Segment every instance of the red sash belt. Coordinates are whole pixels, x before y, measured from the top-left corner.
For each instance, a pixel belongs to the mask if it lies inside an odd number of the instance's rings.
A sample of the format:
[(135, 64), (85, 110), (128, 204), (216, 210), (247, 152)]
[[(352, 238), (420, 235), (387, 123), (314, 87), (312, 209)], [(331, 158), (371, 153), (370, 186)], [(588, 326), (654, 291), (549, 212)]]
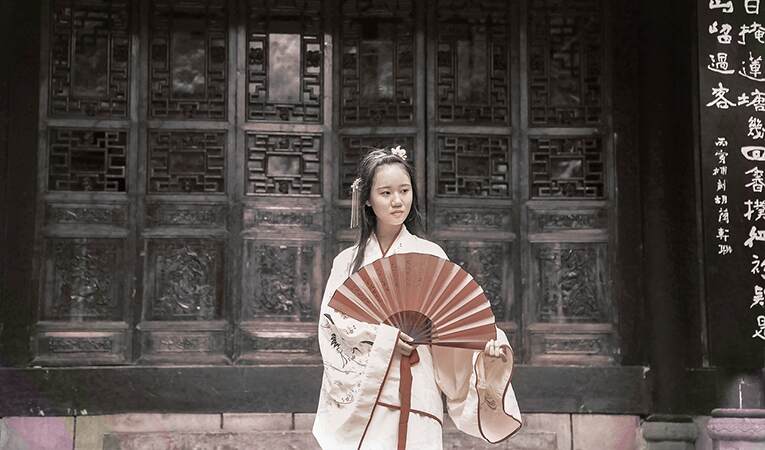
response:
[(398, 450), (405, 450), (406, 444), (408, 425), (408, 420), (411, 410), (411, 400), (412, 378), (411, 367), (419, 362), (419, 357), (415, 348), (408, 357), (402, 357), (400, 367), (400, 376), (399, 393), (401, 406), (400, 407), (398, 434)]

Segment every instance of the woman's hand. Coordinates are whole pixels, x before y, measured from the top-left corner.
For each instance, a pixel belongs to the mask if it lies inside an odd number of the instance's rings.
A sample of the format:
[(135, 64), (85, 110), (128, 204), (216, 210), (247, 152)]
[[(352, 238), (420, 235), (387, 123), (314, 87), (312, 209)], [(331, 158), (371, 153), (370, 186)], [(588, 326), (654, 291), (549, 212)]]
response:
[(490, 357), (495, 358), (502, 358), (505, 362), (506, 358), (505, 349), (501, 345), (501, 344), (494, 339), (487, 341), (484, 351), (483, 350), (484, 354)]
[(399, 335), (395, 349), (397, 352), (403, 356), (409, 356), (414, 348), (410, 343), (414, 340), (409, 336), (403, 332), (399, 332)]

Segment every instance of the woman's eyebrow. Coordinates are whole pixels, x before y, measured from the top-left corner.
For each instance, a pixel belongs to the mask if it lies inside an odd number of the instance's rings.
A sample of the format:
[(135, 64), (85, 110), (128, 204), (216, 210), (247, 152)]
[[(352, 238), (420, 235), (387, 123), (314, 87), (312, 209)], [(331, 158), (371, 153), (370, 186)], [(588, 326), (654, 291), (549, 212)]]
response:
[[(391, 187), (386, 185), (384, 186), (380, 186), (376, 188), (377, 190), (382, 189), (388, 189)], [(404, 184), (399, 185), (399, 187), (408, 187), (412, 186), (408, 183), (404, 183)]]

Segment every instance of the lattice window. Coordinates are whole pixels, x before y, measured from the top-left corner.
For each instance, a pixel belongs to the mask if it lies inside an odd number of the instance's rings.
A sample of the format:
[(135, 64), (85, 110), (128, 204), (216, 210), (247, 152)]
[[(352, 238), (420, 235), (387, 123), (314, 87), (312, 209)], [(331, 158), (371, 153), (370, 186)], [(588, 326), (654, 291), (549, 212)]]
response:
[(475, 136), (437, 135), (437, 148), (438, 156), (436, 176), (437, 192), (439, 196), (462, 196), (507, 197), (511, 196), (510, 179), (510, 141), (508, 137), (502, 136)]
[(48, 191), (103, 191), (126, 192), (126, 178), (127, 132), (122, 130), (96, 130), (61, 128), (49, 128), (49, 162)]
[(85, 2), (75, 2), (71, 0), (55, 0), (51, 5), (50, 34), (50, 73), (49, 100), (50, 114), (57, 115), (111, 117), (123, 117), (127, 115), (129, 91), (130, 43), (129, 1), (124, 0)]
[(358, 166), (362, 158), (370, 151), (376, 148), (393, 147), (400, 145), (407, 150), (407, 161), (413, 164), (416, 160), (414, 149), (414, 136), (344, 136), (342, 139), (342, 145), (340, 153), (339, 164), (340, 175), (339, 180), (339, 199), (350, 199), (351, 185), (357, 176)]
[(212, 320), (221, 317), (224, 287), (224, 269), (223, 242), (199, 239), (173, 240), (154, 239), (148, 242), (147, 268), (144, 283), (147, 300), (146, 318), (150, 320)]
[(371, 2), (356, 0), (347, 0), (342, 4), (341, 70), (340, 115), (343, 124), (372, 124), (388, 123), (403, 124), (413, 122), (415, 113), (415, 99), (414, 10), (412, 1), (381, 1)]
[(246, 190), (247, 194), (263, 194), (317, 196), (321, 194), (321, 135), (287, 135), (250, 132), (246, 136), (246, 149), (247, 157), (246, 166), (247, 186)]
[(508, 11), (509, 3), (501, 0), (479, 0), (467, 2), (454, 0), (441, 0), (437, 8), (437, 54), (436, 81), (437, 119), (442, 122), (475, 122), (501, 124), (509, 124), (510, 110), (509, 15)]
[(121, 318), (124, 291), (120, 275), (120, 271), (123, 263), (123, 241), (118, 239), (50, 239), (46, 242), (47, 252), (45, 275), (45, 299), (42, 310), (42, 317), (46, 320), (114, 320)]
[(599, 0), (531, 0), (529, 10), (529, 43), (528, 47), (529, 69), (529, 121), (532, 126), (571, 125), (599, 124), (602, 119), (603, 62), (604, 54), (603, 41), (602, 8)]
[(261, 0), (250, 0), (248, 9), (247, 74), (247, 120), (257, 121), (321, 122), (323, 88), (323, 65), (324, 61), (322, 19), (322, 2), (318, 0), (307, 0), (295, 5)]
[(228, 85), (227, 66), (228, 28), (226, 0), (201, 0), (178, 2), (170, 0), (154, 0), (150, 9), (149, 88), (150, 94), (149, 113), (152, 118), (176, 118), (221, 120), (226, 118)]
[(148, 182), (148, 191), (154, 193), (172, 192), (177, 193), (221, 193), (225, 191), (225, 171), (226, 137), (225, 132), (202, 131), (161, 131), (155, 130), (149, 132)]
[(535, 268), (534, 274), (536, 290), (534, 297), (537, 302), (536, 312), (538, 320), (544, 322), (608, 322), (610, 313), (605, 291), (606, 269), (606, 244), (577, 244), (559, 243), (557, 244), (538, 244), (534, 246)]
[(605, 165), (600, 136), (586, 138), (531, 138), (529, 148), (531, 163), (531, 196), (536, 197), (597, 198), (605, 197)]

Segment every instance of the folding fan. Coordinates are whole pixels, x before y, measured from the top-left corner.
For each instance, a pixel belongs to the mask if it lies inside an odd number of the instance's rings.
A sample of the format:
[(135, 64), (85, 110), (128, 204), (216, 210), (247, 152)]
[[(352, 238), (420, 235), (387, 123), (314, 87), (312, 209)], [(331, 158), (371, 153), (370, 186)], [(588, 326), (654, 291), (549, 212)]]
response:
[(417, 253), (402, 253), (380, 259), (363, 267), (351, 276), (338, 288), (329, 302), (329, 306), (357, 320), (369, 323), (385, 323), (395, 327), (413, 338), (413, 344), (428, 344), (482, 350), (487, 341), (496, 337), (494, 316), (483, 290), (472, 277), (458, 265), (436, 256)]

